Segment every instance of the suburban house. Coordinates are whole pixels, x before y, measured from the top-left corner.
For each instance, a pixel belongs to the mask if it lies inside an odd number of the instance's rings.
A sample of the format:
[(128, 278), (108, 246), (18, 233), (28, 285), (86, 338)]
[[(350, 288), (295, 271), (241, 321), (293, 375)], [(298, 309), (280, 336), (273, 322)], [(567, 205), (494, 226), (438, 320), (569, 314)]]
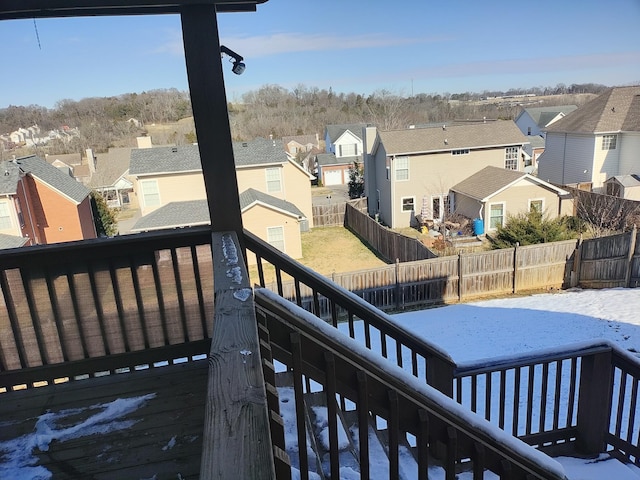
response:
[(356, 162), (361, 163), (363, 160), (363, 146), (362, 131), (366, 124), (348, 124), (346, 125), (328, 125), (325, 129), (325, 147), (326, 153), (317, 155), (316, 160), (316, 169), (313, 173), (317, 176), (319, 180), (324, 186), (347, 184), (349, 180), (348, 171), (351, 166)]
[(91, 206), (90, 191), (80, 183), (39, 157), (32, 155), (1, 163), (2, 176), (0, 182), (0, 234), (14, 237), (12, 242), (3, 242), (9, 246), (44, 244), (96, 238), (96, 234)]
[(640, 201), (640, 175), (636, 174), (629, 175), (618, 175), (611, 177), (604, 182), (604, 193), (629, 200)]
[(547, 128), (545, 151), (539, 159), (538, 176), (545, 181), (560, 185), (589, 184), (594, 192), (602, 192), (605, 181), (611, 177), (640, 173), (640, 98), (640, 86), (629, 86), (610, 89)]
[(101, 194), (105, 199), (109, 207), (114, 208), (137, 208), (138, 204), (136, 196), (133, 189), (133, 181), (129, 175), (129, 166), (132, 148), (127, 147), (109, 148), (108, 152), (96, 154), (95, 170), (87, 184), (89, 188)]
[(484, 230), (491, 231), (504, 224), (507, 217), (534, 210), (539, 211), (548, 218), (552, 218), (573, 213), (573, 205), (570, 193), (527, 173), (492, 166), (488, 166), (451, 187), (451, 207), (456, 213), (472, 219), (481, 219)]
[(281, 138), (286, 152), (294, 157), (302, 153), (310, 152), (311, 150), (320, 148), (320, 141), (318, 133), (314, 134), (308, 135), (286, 136)]
[(403, 130), (379, 131), (374, 127), (366, 127), (364, 145), (367, 153), (364, 166), (365, 192), (369, 199), (369, 214), (392, 228), (406, 227), (418, 224), (417, 213), (422, 215), (421, 222), (430, 221), (439, 222), (450, 212), (449, 193), (450, 188), (488, 165), (523, 172), (526, 156), (523, 149), (528, 140), (511, 120), (491, 122), (426, 128), (411, 128)]
[[(301, 231), (300, 222), (305, 220), (305, 216), (293, 203), (285, 201), (254, 189), (250, 188), (240, 193), (240, 203), (243, 222), (251, 230), (277, 249), (288, 254), (291, 258), (302, 258), (302, 252), (300, 235)], [(133, 233), (148, 231), (210, 224), (210, 217), (206, 199), (174, 202), (165, 205), (140, 219), (132, 229)], [(247, 257), (248, 264), (255, 264), (255, 257)]]
[[(268, 139), (256, 139), (249, 142), (234, 142), (233, 147), (238, 185), (238, 189), (245, 201), (241, 206), (244, 223), (248, 229), (271, 244), (285, 247), (285, 252), (291, 256), (301, 258), (300, 232), (313, 227), (310, 174), (286, 155), (281, 141)], [(140, 231), (188, 225), (192, 219), (195, 224), (209, 223), (208, 215), (184, 211), (179, 225), (172, 220), (176, 209), (194, 206), (189, 202), (207, 199), (197, 144), (171, 147), (160, 147), (132, 150), (129, 171), (134, 180), (134, 189), (138, 195), (142, 217), (133, 227), (132, 231)], [(157, 211), (161, 212), (149, 219), (145, 218)]]
[(523, 108), (517, 116), (514, 121), (523, 134), (530, 136), (540, 136), (544, 137), (546, 129), (551, 125), (564, 117), (578, 108), (576, 105), (564, 105), (560, 106), (551, 106)]

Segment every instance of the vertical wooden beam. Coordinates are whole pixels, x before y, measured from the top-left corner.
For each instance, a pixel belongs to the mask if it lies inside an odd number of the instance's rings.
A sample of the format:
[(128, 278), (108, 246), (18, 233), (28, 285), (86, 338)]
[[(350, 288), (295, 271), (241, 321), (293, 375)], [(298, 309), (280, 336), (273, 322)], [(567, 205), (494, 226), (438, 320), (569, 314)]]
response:
[(636, 245), (637, 232), (637, 228), (635, 223), (632, 230), (630, 233), (629, 248), (625, 276), (625, 285), (628, 289), (630, 287), (633, 262)]
[[(214, 231), (235, 231), (242, 240), (242, 223), (237, 183), (222, 66), (215, 5), (183, 6), (181, 16), (186, 65), (195, 126), (197, 136), (212, 229)], [(244, 251), (243, 241), (241, 245)]]
[(263, 374), (254, 299), (243, 257), (239, 253), (237, 238), (234, 232), (214, 232), (212, 236), (214, 264), (222, 266), (214, 271), (215, 301), (215, 317), (209, 362), (208, 386), (203, 439), (200, 479), (224, 479), (271, 480), (276, 478), (270, 431), (270, 420)]

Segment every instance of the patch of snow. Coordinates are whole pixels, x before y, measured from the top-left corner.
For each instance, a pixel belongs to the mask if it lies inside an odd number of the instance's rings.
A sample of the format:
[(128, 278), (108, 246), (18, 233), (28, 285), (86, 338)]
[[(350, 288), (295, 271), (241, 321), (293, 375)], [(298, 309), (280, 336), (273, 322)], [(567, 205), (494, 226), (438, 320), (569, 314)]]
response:
[(165, 451), (172, 449), (176, 444), (176, 436), (173, 436), (169, 441), (163, 448), (162, 446), (162, 450)]
[(235, 298), (243, 302), (247, 301), (251, 296), (252, 290), (249, 288), (241, 288), (243, 289), (236, 290), (234, 291), (233, 296)]
[[(56, 412), (48, 412), (36, 418), (33, 432), (14, 439), (0, 442), (0, 450), (2, 461), (0, 465), (0, 478), (15, 479), (47, 480), (52, 477), (52, 473), (42, 466), (36, 465), (38, 460), (35, 451), (48, 451), (50, 443), (54, 441), (61, 442), (93, 435), (102, 434), (131, 427), (136, 422), (132, 420), (126, 420), (122, 418), (141, 407), (157, 395), (153, 393), (147, 395), (122, 399), (117, 399), (108, 403), (95, 405), (81, 409), (69, 409)], [(86, 410), (96, 410), (97, 412), (78, 424), (67, 427), (57, 428), (58, 422), (72, 415), (76, 415)]]
[[(318, 437), (326, 450), (329, 450), (329, 424), (328, 411), (327, 407), (319, 406), (313, 406), (312, 409), (316, 418), (316, 427), (318, 430)], [(336, 418), (338, 434), (338, 450), (346, 450), (350, 445), (349, 439), (339, 418)]]

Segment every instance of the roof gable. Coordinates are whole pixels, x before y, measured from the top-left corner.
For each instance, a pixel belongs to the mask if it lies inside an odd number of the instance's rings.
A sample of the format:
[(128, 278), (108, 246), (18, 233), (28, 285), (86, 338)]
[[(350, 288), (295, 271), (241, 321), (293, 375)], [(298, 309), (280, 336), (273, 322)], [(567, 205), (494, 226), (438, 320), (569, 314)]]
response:
[(280, 199), (259, 191), (252, 188), (250, 188), (240, 193), (240, 203), (241, 211), (243, 212), (258, 203), (270, 207), (297, 218), (307, 218), (293, 203)]
[(34, 155), (25, 157), (15, 160), (23, 172), (37, 179), (77, 203), (81, 203), (89, 195), (90, 190), (70, 176), (66, 174), (39, 157)]
[(490, 166), (488, 166), (462, 181), (451, 188), (452, 191), (459, 193), (483, 202), (494, 196), (518, 182), (524, 179), (528, 180), (546, 189), (554, 190), (557, 194), (562, 195), (569, 194), (565, 191), (526, 173)]
[(640, 86), (632, 86), (630, 87), (616, 87), (608, 90), (594, 99), (582, 106), (572, 113), (548, 127), (547, 132), (576, 133), (588, 134), (627, 131), (640, 131)]
[(498, 121), (492, 122), (441, 127), (419, 128), (379, 132), (380, 142), (384, 147), (388, 155), (413, 154), (450, 151), (460, 149), (466, 149), (498, 147), (513, 145), (521, 145), (529, 143), (527, 138), (522, 133), (513, 121)]
[(523, 109), (518, 118), (525, 113), (529, 115), (534, 122), (541, 128), (545, 127), (550, 124), (548, 123), (559, 115), (566, 115), (574, 111), (578, 108), (576, 105), (563, 105), (561, 106), (535, 107)]
[(326, 125), (326, 136), (332, 144), (336, 142), (347, 130), (349, 131), (361, 141), (362, 131), (366, 124), (362, 123), (358, 124), (353, 124), (331, 125)]

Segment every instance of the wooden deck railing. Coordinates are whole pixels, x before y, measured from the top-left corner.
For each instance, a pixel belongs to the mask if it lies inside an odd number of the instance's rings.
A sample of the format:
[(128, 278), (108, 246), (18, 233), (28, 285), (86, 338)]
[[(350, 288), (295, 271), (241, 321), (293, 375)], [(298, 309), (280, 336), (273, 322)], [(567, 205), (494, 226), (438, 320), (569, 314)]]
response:
[[(500, 432), (496, 427), (482, 421), (447, 397), (401, 369), (391, 366), (377, 355), (345, 336), (337, 335), (327, 324), (265, 289), (257, 289), (256, 294), (257, 318), (267, 327), (274, 358), (286, 365), (293, 378), (300, 477), (309, 479), (309, 468), (314, 462), (309, 460), (304, 401), (304, 395), (311, 388), (324, 394), (328, 413), (329, 465), (323, 465), (324, 473), (340, 479), (339, 437), (337, 415), (339, 405), (357, 419), (356, 430), (349, 433), (358, 437), (360, 478), (369, 478), (370, 452), (370, 424), (376, 417), (386, 422), (386, 437), (388, 441), (388, 465), (390, 478), (401, 478), (400, 469), (412, 477), (426, 479), (430, 462), (435, 461), (444, 471), (445, 479), (455, 479), (461, 468), (474, 472), (474, 478), (482, 478), (484, 470), (491, 470), (502, 478), (519, 479), (565, 479), (563, 469), (551, 459)], [(407, 473), (408, 465), (400, 462), (400, 446), (406, 443), (417, 451), (416, 471)], [(381, 458), (375, 458), (376, 465), (381, 463)]]
[[(250, 253), (256, 255), (259, 285), (265, 286), (264, 270), (267, 264), (275, 268), (277, 293), (283, 297), (283, 278), (288, 275), (294, 283), (295, 297), (289, 300), (319, 316), (321, 301), (328, 303), (330, 314), (329, 321), (335, 328), (341, 320), (348, 323), (349, 336), (360, 340), (367, 348), (371, 348), (373, 335), (377, 337), (381, 346), (380, 352), (382, 356), (411, 371), (414, 376), (424, 378), (428, 383), (447, 395), (452, 396), (452, 378), (454, 363), (447, 353), (436, 346), (418, 338), (411, 332), (389, 319), (391, 318), (356, 295), (340, 287), (321, 275), (305, 267), (249, 232), (245, 231), (245, 244)], [(312, 292), (308, 297), (300, 295), (302, 285)], [(361, 330), (356, 331), (356, 323), (362, 326)]]

